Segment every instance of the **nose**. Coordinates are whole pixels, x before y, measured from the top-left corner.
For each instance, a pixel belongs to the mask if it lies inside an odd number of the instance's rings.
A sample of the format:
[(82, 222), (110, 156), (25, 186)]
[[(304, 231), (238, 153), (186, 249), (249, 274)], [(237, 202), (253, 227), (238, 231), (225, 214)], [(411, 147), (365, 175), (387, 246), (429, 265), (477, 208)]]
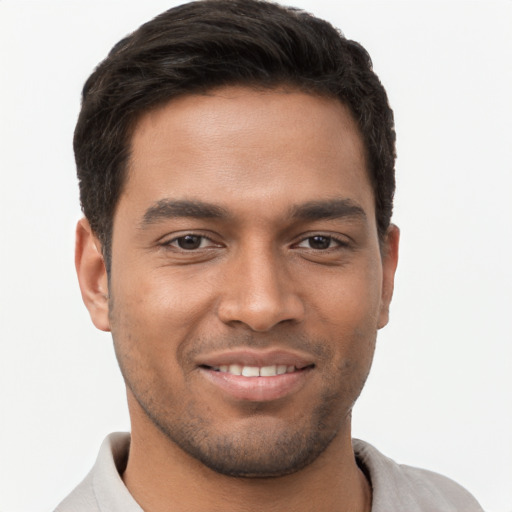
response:
[(292, 323), (299, 323), (304, 318), (304, 304), (296, 289), (297, 284), (285, 262), (271, 250), (263, 251), (259, 250), (253, 251), (247, 250), (230, 262), (228, 270), (222, 285), (223, 289), (218, 310), (219, 319), (226, 324), (233, 325), (243, 324), (251, 330), (257, 332), (267, 332), (279, 324), (287, 322)]

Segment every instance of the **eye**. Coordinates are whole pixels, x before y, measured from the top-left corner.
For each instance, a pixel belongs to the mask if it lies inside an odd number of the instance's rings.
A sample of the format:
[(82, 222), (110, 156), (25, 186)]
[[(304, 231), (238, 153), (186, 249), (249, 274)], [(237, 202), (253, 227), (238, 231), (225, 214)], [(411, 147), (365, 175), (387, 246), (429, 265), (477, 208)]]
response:
[(317, 250), (325, 250), (330, 249), (334, 247), (338, 247), (344, 244), (338, 240), (332, 237), (323, 235), (316, 235), (307, 238), (301, 241), (298, 245), (298, 247)]
[(188, 234), (173, 239), (164, 245), (169, 245), (187, 251), (191, 251), (204, 248), (216, 246), (211, 240), (204, 236), (192, 234)]

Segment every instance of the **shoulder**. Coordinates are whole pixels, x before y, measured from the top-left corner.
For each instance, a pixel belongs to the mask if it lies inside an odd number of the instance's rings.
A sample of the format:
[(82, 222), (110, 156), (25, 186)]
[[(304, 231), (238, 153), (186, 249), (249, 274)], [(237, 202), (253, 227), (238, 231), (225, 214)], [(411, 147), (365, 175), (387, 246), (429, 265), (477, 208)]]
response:
[(359, 465), (366, 473), (371, 482), (373, 493), (373, 501), (372, 512), (386, 512), (390, 510), (396, 511), (421, 512), (483, 512), (483, 510), (473, 496), (461, 486), (452, 480), (437, 473), (422, 469), (396, 463), (369, 444), (359, 440), (353, 440), (354, 452)]
[(59, 504), (55, 510), (55, 512), (80, 512), (84, 511), (93, 512), (100, 512), (94, 493), (93, 484), (93, 472), (92, 470), (77, 487)]
[(125, 468), (129, 450), (130, 436), (126, 433), (116, 433), (108, 435), (101, 447), (96, 461), (92, 469), (84, 479), (57, 507), (54, 512), (142, 512), (142, 510), (134, 500), (124, 485), (121, 476)]

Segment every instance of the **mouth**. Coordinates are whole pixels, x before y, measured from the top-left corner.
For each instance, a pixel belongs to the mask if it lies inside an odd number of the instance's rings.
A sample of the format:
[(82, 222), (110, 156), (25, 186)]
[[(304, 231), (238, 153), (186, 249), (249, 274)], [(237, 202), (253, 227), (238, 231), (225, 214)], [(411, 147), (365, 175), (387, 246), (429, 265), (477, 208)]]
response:
[(289, 374), (304, 370), (308, 368), (312, 368), (315, 365), (309, 365), (302, 367), (298, 367), (294, 365), (282, 365), (252, 366), (240, 364), (232, 364), (228, 365), (212, 366), (201, 365), (202, 368), (216, 372), (224, 373), (237, 376), (241, 376), (250, 378), (259, 377), (272, 377), (280, 375)]
[(315, 368), (315, 364), (311, 359), (302, 355), (285, 351), (256, 352), (249, 350), (210, 355), (197, 364), (201, 374), (224, 398), (246, 401), (267, 402), (279, 399), (296, 393), (307, 383)]

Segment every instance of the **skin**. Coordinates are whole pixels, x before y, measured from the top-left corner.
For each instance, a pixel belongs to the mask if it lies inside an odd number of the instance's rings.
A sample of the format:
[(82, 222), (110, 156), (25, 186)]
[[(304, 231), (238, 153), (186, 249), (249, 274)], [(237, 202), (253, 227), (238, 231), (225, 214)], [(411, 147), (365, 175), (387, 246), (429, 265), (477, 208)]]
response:
[[(398, 229), (393, 225), (379, 244), (373, 193), (367, 173), (363, 141), (348, 109), (338, 101), (289, 90), (260, 91), (230, 86), (205, 95), (185, 96), (143, 116), (134, 130), (129, 174), (114, 215), (111, 277), (107, 279), (100, 244), (84, 218), (78, 223), (76, 264), (83, 297), (97, 328), (112, 332), (116, 353), (126, 384), (133, 433), (129, 457), (123, 480), (143, 510), (155, 512), (169, 510), (223, 510), (365, 511), (371, 508), (371, 488), (354, 461), (350, 431), (351, 409), (366, 380), (373, 356), (377, 330), (387, 324), (398, 253)], [(218, 386), (202, 362), (233, 351), (266, 354), (276, 350), (302, 357), (308, 364), (289, 390), (274, 400), (264, 391), (240, 398)], [(191, 201), (201, 215), (190, 217), (191, 209), (176, 208), (176, 201)], [(339, 209), (337, 216), (327, 217), (319, 204)]]

